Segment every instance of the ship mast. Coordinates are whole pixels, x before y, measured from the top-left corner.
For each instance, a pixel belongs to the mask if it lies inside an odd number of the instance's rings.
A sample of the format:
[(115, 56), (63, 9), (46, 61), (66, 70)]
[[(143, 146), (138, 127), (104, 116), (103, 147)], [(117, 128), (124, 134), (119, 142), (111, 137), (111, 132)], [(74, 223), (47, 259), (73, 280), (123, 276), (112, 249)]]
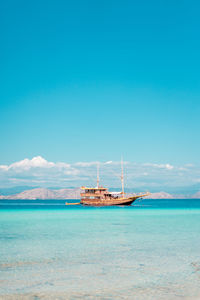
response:
[(99, 163), (97, 163), (97, 188), (99, 188)]
[(123, 158), (121, 158), (121, 177), (122, 191), (122, 196), (124, 199), (124, 180), (123, 167)]

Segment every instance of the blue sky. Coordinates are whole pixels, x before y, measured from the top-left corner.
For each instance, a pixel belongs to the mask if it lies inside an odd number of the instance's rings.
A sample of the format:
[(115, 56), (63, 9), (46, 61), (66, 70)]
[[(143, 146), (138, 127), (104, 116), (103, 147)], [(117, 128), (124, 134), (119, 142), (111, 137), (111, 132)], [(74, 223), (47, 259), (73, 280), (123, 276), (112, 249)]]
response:
[(0, 165), (7, 165), (25, 159), (41, 156), (50, 161), (61, 161), (69, 163), (98, 161), (119, 161), (122, 154), (126, 160), (138, 163), (147, 163), (181, 165), (190, 163), (198, 165), (200, 144), (199, 136), (200, 126), (199, 118), (200, 112), (200, 57), (200, 41), (199, 36), (200, 22), (198, 13), (200, 8), (199, 1), (40, 1), (12, 1), (8, 0), (0, 3), (0, 24), (1, 30), (0, 67), (0, 135), (1, 139), (0, 156)]

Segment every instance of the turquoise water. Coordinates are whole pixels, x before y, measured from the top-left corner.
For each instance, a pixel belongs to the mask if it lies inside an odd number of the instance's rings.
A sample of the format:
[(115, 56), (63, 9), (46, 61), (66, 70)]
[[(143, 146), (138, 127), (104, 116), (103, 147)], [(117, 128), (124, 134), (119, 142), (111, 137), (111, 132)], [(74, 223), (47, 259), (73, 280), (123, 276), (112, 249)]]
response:
[(75, 206), (64, 206), (64, 201), (2, 201), (0, 203), (0, 299), (200, 299), (200, 200), (194, 200), (146, 200), (142, 202), (137, 202), (135, 206), (127, 207), (94, 208)]

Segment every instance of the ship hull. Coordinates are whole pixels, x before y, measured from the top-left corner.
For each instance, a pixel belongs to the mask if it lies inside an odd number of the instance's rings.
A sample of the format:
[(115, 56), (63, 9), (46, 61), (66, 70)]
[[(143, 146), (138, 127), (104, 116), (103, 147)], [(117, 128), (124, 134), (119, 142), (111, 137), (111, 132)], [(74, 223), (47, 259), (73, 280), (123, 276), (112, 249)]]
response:
[(141, 196), (136, 196), (127, 198), (107, 199), (81, 199), (81, 200), (80, 204), (90, 206), (112, 206), (127, 205), (127, 206), (132, 204), (136, 199), (141, 198)]

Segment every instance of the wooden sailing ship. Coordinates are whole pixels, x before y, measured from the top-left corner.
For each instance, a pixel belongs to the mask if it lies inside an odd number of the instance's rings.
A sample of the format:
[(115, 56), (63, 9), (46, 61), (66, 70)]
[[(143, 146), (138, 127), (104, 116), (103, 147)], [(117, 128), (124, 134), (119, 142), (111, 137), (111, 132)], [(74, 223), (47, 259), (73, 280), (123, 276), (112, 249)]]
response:
[(122, 191), (120, 192), (109, 192), (108, 189), (101, 186), (99, 186), (99, 169), (97, 166), (97, 187), (93, 188), (85, 187), (81, 187), (82, 192), (81, 193), (81, 199), (80, 204), (94, 206), (103, 206), (124, 205), (131, 205), (136, 199), (144, 197), (149, 195), (149, 193), (135, 195), (126, 195), (124, 192), (124, 186), (123, 165), (123, 161), (121, 165), (121, 169), (122, 175), (121, 173)]

